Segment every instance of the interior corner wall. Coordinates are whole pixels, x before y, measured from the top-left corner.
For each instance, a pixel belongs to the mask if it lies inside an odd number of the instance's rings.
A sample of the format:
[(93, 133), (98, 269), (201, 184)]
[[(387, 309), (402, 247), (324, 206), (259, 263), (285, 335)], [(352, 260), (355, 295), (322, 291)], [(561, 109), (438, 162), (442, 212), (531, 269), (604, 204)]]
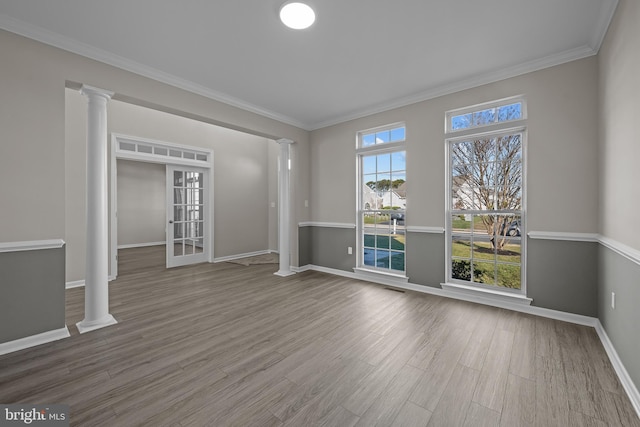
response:
[[(407, 226), (443, 229), (445, 225), (445, 144), (444, 123), (445, 111), (517, 95), (525, 95), (528, 109), (526, 159), (526, 225), (528, 231), (596, 234), (598, 229), (598, 139), (597, 135), (598, 107), (598, 62), (595, 56), (560, 65), (317, 130), (311, 132), (310, 154), (312, 223), (322, 223), (321, 231), (328, 223), (356, 223), (356, 136), (358, 131), (399, 122), (406, 123), (407, 181)], [(546, 288), (542, 277), (528, 275), (527, 291), (535, 294), (534, 305), (541, 301), (554, 301), (554, 309), (592, 316), (595, 311), (597, 263), (581, 264), (590, 280), (586, 283), (575, 278), (570, 270), (562, 268), (563, 263), (576, 264), (570, 254), (563, 254), (564, 242), (548, 240), (543, 246), (556, 254), (554, 270), (557, 274), (553, 286)], [(407, 271), (410, 282), (420, 285), (437, 286), (444, 281), (444, 238), (407, 233)], [(330, 252), (344, 253), (343, 242), (350, 239), (348, 230), (337, 228), (345, 236), (336, 240), (325, 239), (326, 246), (311, 243), (313, 260), (330, 259)], [(542, 252), (532, 250), (527, 259), (528, 270), (546, 269), (547, 258), (536, 256)], [(575, 242), (581, 249), (576, 253), (593, 254), (592, 242)], [(433, 256), (442, 260), (441, 266), (419, 261)], [(576, 306), (573, 295), (586, 295), (586, 299)], [(563, 293), (557, 292), (555, 286), (563, 287)], [(313, 237), (317, 232), (309, 230), (308, 234)]]
[[(640, 230), (636, 217), (640, 207), (640, 170), (638, 163), (640, 156), (640, 129), (637, 124), (640, 113), (640, 27), (640, 2), (633, 0), (620, 0), (599, 54), (600, 128), (599, 174), (600, 178), (600, 233), (608, 244), (600, 247), (598, 293), (598, 317), (636, 387), (640, 387), (640, 337), (637, 330), (640, 320), (637, 304), (640, 299)], [(616, 296), (615, 309), (611, 305), (612, 291)]]

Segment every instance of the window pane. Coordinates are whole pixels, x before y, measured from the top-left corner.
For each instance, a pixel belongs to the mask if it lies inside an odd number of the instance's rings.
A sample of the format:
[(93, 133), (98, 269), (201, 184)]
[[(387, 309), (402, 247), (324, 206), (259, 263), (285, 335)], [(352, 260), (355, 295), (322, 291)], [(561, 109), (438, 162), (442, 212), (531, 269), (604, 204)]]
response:
[(496, 160), (501, 161), (509, 161), (507, 162), (521, 161), (522, 155), (521, 151), (522, 149), (522, 141), (521, 134), (514, 134), (500, 137), (496, 139)]
[(473, 162), (473, 143), (469, 141), (451, 143), (451, 156), (453, 165), (459, 165), (468, 163)]
[(377, 171), (378, 173), (383, 172), (390, 172), (391, 170), (391, 155), (389, 154), (382, 154), (376, 156), (377, 166)]
[(401, 152), (396, 152), (392, 153), (391, 158), (391, 163), (392, 169), (390, 170), (397, 171), (405, 171), (406, 169), (406, 152), (404, 151), (399, 151)]
[(405, 256), (404, 252), (391, 252), (391, 255), (390, 266), (392, 270), (400, 271), (404, 271), (405, 269)]
[(197, 254), (203, 253), (204, 249), (203, 242), (203, 238), (198, 238), (200, 239), (197, 239), (194, 249)]
[(174, 241), (174, 256), (180, 256), (184, 255), (183, 241), (181, 239), (177, 239), (175, 240)]
[(473, 113), (473, 118), (472, 118), (474, 126), (478, 126), (488, 124), (495, 122), (495, 108), (490, 108), (492, 109), (487, 109), (479, 111)]
[(185, 218), (185, 206), (174, 206), (174, 221), (183, 221)]
[(473, 261), (473, 281), (477, 283), (481, 283), (489, 285), (495, 285), (495, 263), (491, 262), (487, 262), (479, 261), (480, 262)]
[(521, 289), (521, 269), (520, 265), (515, 265), (497, 263), (497, 285), (500, 286), (515, 289)]
[(364, 265), (369, 266), (375, 266), (375, 250), (370, 248), (365, 248), (364, 250), (363, 257), (363, 261)]
[(376, 248), (381, 249), (389, 249), (390, 247), (390, 240), (389, 235), (377, 235), (376, 238)]
[(504, 106), (498, 108), (498, 120), (499, 122), (512, 120), (516, 120), (522, 118), (522, 103), (516, 103)]
[(364, 147), (371, 146), (375, 144), (375, 134), (371, 133), (373, 134), (367, 134), (362, 136), (362, 146)]
[(467, 128), (471, 126), (472, 115), (473, 114), (470, 113), (461, 115), (451, 117), (451, 129), (454, 130), (463, 129)]
[(452, 278), (460, 280), (471, 281), (471, 261), (464, 259), (453, 259), (451, 264)]
[(401, 141), (405, 140), (405, 127), (401, 127), (401, 128), (392, 129), (390, 132), (390, 141), (393, 142)]
[(390, 248), (393, 250), (404, 251), (405, 249), (405, 235), (403, 234), (398, 234), (396, 231), (396, 234), (392, 234), (390, 237)]
[(376, 266), (380, 268), (384, 268), (388, 269), (390, 265), (390, 252), (387, 250), (376, 250)]
[(174, 171), (174, 176), (173, 183), (174, 181), (174, 186), (179, 187), (183, 187), (184, 183), (183, 182), (183, 172), (181, 171)]
[(391, 131), (387, 130), (385, 131), (377, 132), (376, 135), (376, 144), (381, 144), (390, 142), (390, 132)]
[(363, 168), (362, 173), (365, 174), (371, 174), (376, 172), (376, 156), (363, 156), (362, 165), (363, 163)]

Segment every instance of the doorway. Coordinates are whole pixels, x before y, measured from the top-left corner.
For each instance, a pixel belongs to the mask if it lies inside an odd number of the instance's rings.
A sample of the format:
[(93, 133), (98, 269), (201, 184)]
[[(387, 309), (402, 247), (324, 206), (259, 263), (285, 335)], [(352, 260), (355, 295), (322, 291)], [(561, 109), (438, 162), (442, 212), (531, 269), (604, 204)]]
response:
[(110, 277), (116, 279), (118, 272), (118, 198), (117, 169), (118, 159), (166, 165), (166, 218), (165, 222), (166, 268), (211, 261), (213, 256), (212, 243), (212, 235), (213, 213), (210, 207), (213, 188), (213, 152), (209, 150), (112, 133), (111, 138), (111, 166), (110, 265)]

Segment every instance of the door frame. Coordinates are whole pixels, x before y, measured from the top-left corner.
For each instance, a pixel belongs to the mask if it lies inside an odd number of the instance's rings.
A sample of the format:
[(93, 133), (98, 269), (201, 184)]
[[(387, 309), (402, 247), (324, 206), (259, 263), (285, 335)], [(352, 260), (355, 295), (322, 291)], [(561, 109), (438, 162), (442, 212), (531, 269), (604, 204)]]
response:
[[(206, 170), (208, 188), (205, 209), (207, 213), (205, 221), (205, 231), (208, 244), (206, 248), (208, 262), (213, 262), (214, 256), (214, 234), (213, 230), (214, 218), (214, 203), (213, 150), (197, 147), (183, 145), (162, 141), (115, 133), (111, 133), (110, 142), (110, 212), (109, 225), (110, 229), (109, 280), (114, 280), (118, 273), (118, 262), (117, 255), (118, 247), (117, 194), (117, 160), (122, 159), (168, 165), (195, 167)], [(165, 233), (168, 226), (168, 219), (165, 217)]]
[(176, 257), (174, 252), (175, 232), (173, 225), (176, 219), (174, 216), (175, 197), (174, 190), (174, 177), (172, 172), (179, 170), (182, 172), (195, 172), (203, 174), (203, 185), (208, 185), (208, 177), (210, 170), (204, 168), (181, 165), (168, 164), (165, 166), (166, 174), (166, 186), (165, 190), (166, 194), (166, 231), (165, 235), (166, 241), (166, 267), (169, 268), (209, 261), (209, 250), (211, 245), (208, 239), (208, 232), (207, 227), (211, 226), (208, 224), (209, 196), (209, 192), (204, 189), (202, 205), (205, 219), (202, 224), (204, 225), (202, 254), (191, 254), (198, 257), (195, 262), (185, 254), (181, 257)]

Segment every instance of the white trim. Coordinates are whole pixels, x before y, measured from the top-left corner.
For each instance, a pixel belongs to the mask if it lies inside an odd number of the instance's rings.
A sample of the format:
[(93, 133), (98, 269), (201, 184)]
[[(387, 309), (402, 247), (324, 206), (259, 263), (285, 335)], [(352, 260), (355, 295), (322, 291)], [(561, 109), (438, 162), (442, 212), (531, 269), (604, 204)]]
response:
[(76, 281), (66, 282), (65, 287), (65, 289), (71, 289), (85, 286), (85, 280), (78, 280)]
[(253, 256), (257, 256), (272, 253), (277, 253), (277, 251), (269, 250), (260, 250), (262, 251), (258, 251), (247, 253), (237, 254), (228, 256), (218, 257), (213, 259), (213, 263), (225, 262), (227, 261), (239, 259)]
[(636, 249), (619, 242), (613, 239), (603, 236), (599, 236), (599, 242), (604, 246), (620, 255), (637, 264), (640, 265), (640, 251)]
[(441, 227), (421, 226), (406, 226), (406, 232), (423, 233), (441, 234), (445, 232), (445, 228)]
[(65, 245), (65, 241), (61, 239), (53, 239), (49, 240), (37, 240), (31, 241), (9, 242), (0, 242), (0, 253), (9, 252), (29, 251), (34, 250), (43, 250), (59, 248), (63, 247)]
[(84, 320), (75, 324), (80, 334), (82, 334), (116, 324), (119, 322), (115, 319), (110, 313), (103, 318), (91, 321), (86, 321)]
[(599, 319), (596, 319), (594, 327), (617, 374), (619, 379), (631, 402), (638, 416), (640, 417), (640, 393), (618, 355), (604, 328)]
[(440, 97), (446, 95), (477, 87), (562, 64), (596, 55), (598, 50), (584, 44), (584, 46), (579, 47), (521, 64), (482, 74), (476, 75), (470, 78), (443, 85), (437, 86), (415, 94), (371, 107), (362, 109), (354, 113), (343, 115), (327, 120), (310, 124), (306, 130), (312, 131), (348, 121), (365, 117), (375, 114)]
[(140, 75), (177, 88), (247, 111), (297, 127), (307, 130), (304, 123), (292, 118), (263, 108), (223, 93), (211, 89), (190, 81), (95, 47), (0, 13), (0, 28), (61, 49)]
[(0, 344), (0, 355), (2, 355), (18, 351), (43, 344), (55, 341), (69, 337), (70, 335), (69, 331), (66, 325), (63, 328), (57, 329), (26, 337)]
[(592, 34), (591, 42), (591, 46), (595, 51), (599, 51), (605, 37), (618, 5), (618, 0), (611, 1), (605, 1), (601, 2), (602, 13), (599, 14), (599, 18), (593, 28), (595, 28)]
[(402, 283), (399, 281), (385, 280), (384, 278), (372, 276), (370, 278), (364, 279), (355, 273), (310, 264), (300, 268), (301, 271), (317, 271), (358, 280), (363, 280), (375, 283), (397, 287), (403, 289), (455, 299), (467, 301), (516, 311), (577, 324), (587, 326), (594, 327), (598, 319), (591, 317), (528, 305), (503, 301), (487, 298), (481, 298), (471, 295), (471, 296), (456, 292), (452, 292), (444, 289), (424, 285), (409, 283)]
[(131, 248), (148, 247), (164, 245), (166, 245), (166, 241), (160, 241), (158, 242), (139, 243), (133, 244), (127, 244), (119, 245), (118, 244), (117, 249), (127, 249)]
[(455, 283), (441, 283), (442, 289), (453, 293), (460, 294), (461, 297), (468, 296), (471, 300), (482, 299), (486, 299), (498, 301), (502, 301), (515, 304), (519, 304), (530, 305), (533, 300), (520, 293), (508, 292), (502, 291), (495, 289), (481, 288)]
[(527, 234), (528, 237), (532, 239), (557, 240), (562, 241), (592, 242), (599, 242), (599, 235), (596, 233), (584, 233), (562, 232), (529, 231)]
[(343, 223), (323, 222), (319, 222), (309, 221), (307, 222), (301, 222), (297, 225), (300, 227), (321, 227), (334, 228), (355, 229), (357, 224), (349, 223)]
[(360, 267), (353, 268), (356, 278), (364, 280), (370, 280), (368, 279), (381, 280), (387, 282), (387, 281), (395, 283), (401, 283), (403, 284), (408, 283), (409, 278), (403, 275), (399, 274), (395, 274), (390, 271), (385, 271), (369, 269)]

